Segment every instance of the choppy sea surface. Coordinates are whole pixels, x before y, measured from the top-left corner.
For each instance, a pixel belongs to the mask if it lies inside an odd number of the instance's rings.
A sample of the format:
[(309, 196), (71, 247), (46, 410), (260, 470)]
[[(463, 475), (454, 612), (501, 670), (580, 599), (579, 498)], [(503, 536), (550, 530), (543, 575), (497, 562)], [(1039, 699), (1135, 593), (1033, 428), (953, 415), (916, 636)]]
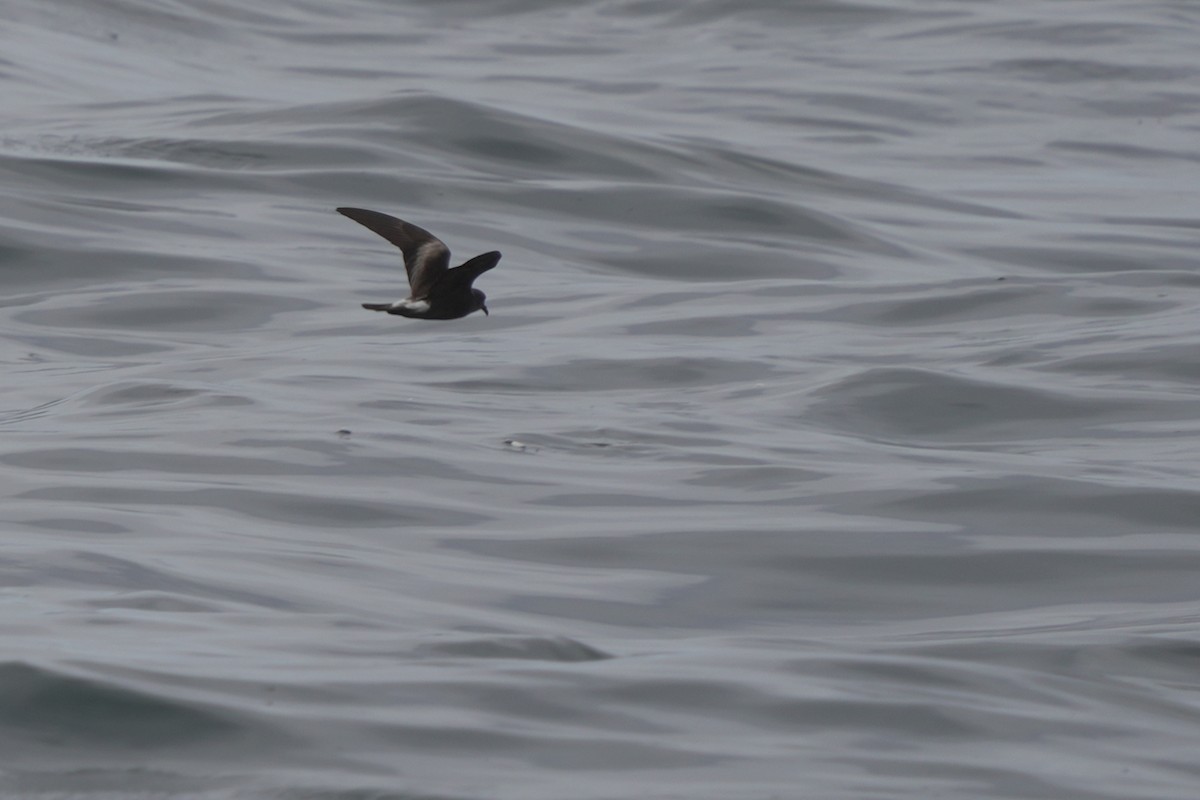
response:
[[(526, 800), (883, 800), (1195, 800), (1200, 794), (1200, 30), (1200, 4), (1182, 1), (456, 0), (441, 1), (2, 0), (0, 167), (0, 795), (12, 797)], [(462, 259), (497, 248), (504, 260), (479, 280), (492, 314), (433, 323), (365, 312), (359, 304), (404, 296), (400, 253), (333, 207), (377, 208), (431, 229)]]

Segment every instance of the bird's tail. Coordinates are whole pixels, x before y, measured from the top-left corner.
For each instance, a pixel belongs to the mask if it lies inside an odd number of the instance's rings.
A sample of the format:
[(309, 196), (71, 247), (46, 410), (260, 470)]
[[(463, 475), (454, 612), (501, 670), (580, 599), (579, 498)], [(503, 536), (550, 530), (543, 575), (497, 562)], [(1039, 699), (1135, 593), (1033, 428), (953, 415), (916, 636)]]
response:
[(387, 311), (392, 307), (392, 303), (363, 303), (362, 307), (369, 310), (378, 311)]

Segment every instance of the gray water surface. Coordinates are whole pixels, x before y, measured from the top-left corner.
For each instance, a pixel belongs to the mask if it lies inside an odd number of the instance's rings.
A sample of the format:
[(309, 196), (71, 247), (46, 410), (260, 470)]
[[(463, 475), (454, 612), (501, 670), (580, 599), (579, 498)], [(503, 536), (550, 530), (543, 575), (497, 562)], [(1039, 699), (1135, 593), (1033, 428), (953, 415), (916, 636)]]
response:
[[(562, 0), (228, 4), (2, 1), (4, 124), (0, 137), (0, 486), (0, 794), (32, 798), (829, 799), (1193, 800), (1200, 795), (1200, 211), (1200, 5), (1184, 2), (851, 2)], [(432, 229), (461, 260), (497, 248), (505, 258), (479, 280), (493, 314), (435, 324), (365, 312), (358, 305), (405, 294), (398, 251), (332, 210), (341, 204), (379, 209)]]

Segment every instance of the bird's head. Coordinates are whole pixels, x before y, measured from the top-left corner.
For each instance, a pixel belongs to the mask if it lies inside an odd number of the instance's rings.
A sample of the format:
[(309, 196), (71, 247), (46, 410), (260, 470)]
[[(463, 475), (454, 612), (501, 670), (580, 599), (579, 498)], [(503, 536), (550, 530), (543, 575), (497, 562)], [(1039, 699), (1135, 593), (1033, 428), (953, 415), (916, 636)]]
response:
[(472, 288), (473, 306), (473, 310), (482, 310), (485, 314), (490, 316), (486, 303), (486, 294), (480, 290)]

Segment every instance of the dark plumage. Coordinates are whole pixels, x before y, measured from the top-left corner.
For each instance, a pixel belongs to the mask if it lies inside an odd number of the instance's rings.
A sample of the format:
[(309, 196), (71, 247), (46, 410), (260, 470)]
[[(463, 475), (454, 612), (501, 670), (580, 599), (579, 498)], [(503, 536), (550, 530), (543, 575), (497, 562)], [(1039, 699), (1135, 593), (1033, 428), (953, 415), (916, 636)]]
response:
[(478, 310), (488, 314), (485, 293), (472, 287), (474, 279), (497, 264), (502, 255), (496, 251), (481, 254), (450, 270), (450, 251), (444, 243), (422, 228), (386, 214), (364, 209), (342, 207), (335, 209), (341, 214), (361, 224), (389, 241), (402, 251), (410, 288), (409, 296), (393, 303), (363, 303), (364, 308), (414, 318), (446, 320), (460, 318)]

